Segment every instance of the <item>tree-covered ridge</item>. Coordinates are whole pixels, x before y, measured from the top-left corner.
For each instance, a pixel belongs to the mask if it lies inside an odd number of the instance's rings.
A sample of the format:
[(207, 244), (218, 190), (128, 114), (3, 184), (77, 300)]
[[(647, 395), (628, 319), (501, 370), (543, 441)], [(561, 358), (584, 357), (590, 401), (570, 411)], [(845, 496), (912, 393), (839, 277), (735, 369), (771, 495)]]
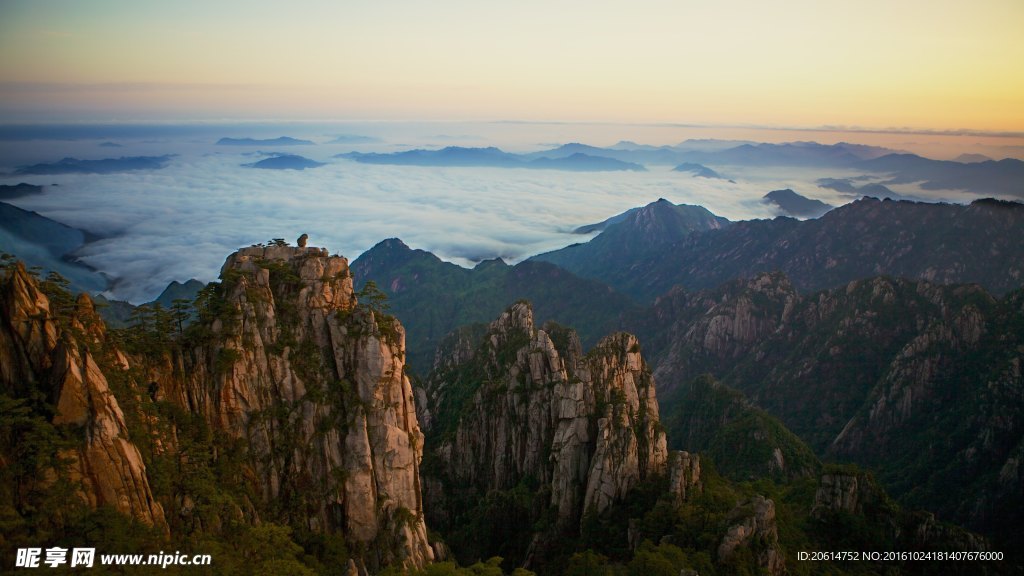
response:
[[(801, 293), (841, 286), (853, 281), (883, 274), (940, 283), (979, 283), (992, 293), (1003, 294), (1020, 287), (1024, 249), (1024, 203), (982, 199), (967, 205), (881, 200), (867, 197), (833, 210), (819, 218), (800, 221), (789, 218), (735, 222), (730, 225), (680, 234), (686, 228), (673, 227), (671, 234), (659, 233), (639, 252), (630, 241), (649, 237), (650, 221), (668, 221), (673, 207), (668, 203), (653, 203), (642, 210), (651, 213), (649, 220), (627, 219), (608, 226), (601, 234), (589, 242), (533, 257), (556, 264), (583, 277), (599, 280), (641, 302), (650, 302), (678, 285), (690, 290), (710, 289), (735, 279), (773, 271), (783, 271)], [(603, 237), (618, 239), (610, 243)]]
[(708, 375), (702, 375), (667, 394), (663, 403), (663, 420), (669, 437), (670, 447), (703, 454), (713, 459), (719, 472), (735, 481), (746, 481), (762, 478), (769, 478), (779, 482), (802, 478), (815, 478), (821, 470), (821, 464), (809, 447), (775, 418), (750, 403), (741, 393), (718, 382)]
[[(907, 506), (929, 509), (948, 519), (1012, 543), (1017, 537), (1021, 478), (1011, 472), (1020, 450), (1022, 427), (1019, 365), (1023, 338), (1020, 290), (997, 299), (976, 285), (936, 285), (926, 282), (880, 277), (854, 282), (841, 288), (800, 296), (784, 275), (775, 273), (732, 282), (715, 289), (696, 292), (676, 291), (661, 299), (641, 321), (637, 332), (648, 341), (661, 391), (675, 389), (706, 372), (748, 396), (753, 403), (779, 419), (823, 458), (856, 462), (877, 470), (880, 481)], [(668, 395), (662, 403), (671, 412), (682, 396)]]
[(353, 262), (352, 271), (356, 287), (373, 280), (388, 296), (392, 313), (405, 325), (418, 327), (408, 335), (409, 365), (422, 377), (431, 370), (435, 350), (447, 334), (463, 325), (488, 322), (517, 300), (524, 299), (531, 301), (538, 318), (543, 321), (550, 320), (573, 326), (578, 330), (585, 345), (592, 346), (601, 337), (618, 327), (637, 308), (631, 300), (597, 281), (584, 279), (550, 264), (527, 261), (511, 267), (500, 260), (484, 261), (471, 270), (443, 261), (428, 252), (411, 249), (398, 239), (389, 239), (377, 244)]

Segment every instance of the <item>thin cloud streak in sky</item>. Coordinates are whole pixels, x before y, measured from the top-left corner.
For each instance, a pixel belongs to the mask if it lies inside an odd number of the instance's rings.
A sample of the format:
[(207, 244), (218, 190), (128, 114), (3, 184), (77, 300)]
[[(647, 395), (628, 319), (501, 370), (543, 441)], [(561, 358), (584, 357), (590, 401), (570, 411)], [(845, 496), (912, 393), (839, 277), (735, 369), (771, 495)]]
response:
[(259, 89), (273, 89), (278, 88), (271, 84), (263, 84), (247, 83), (243, 84), (221, 83), (189, 83), (155, 82), (76, 83), (60, 82), (32, 82), (0, 81), (0, 92), (11, 94), (24, 93), (32, 94), (47, 93), (100, 93), (123, 92), (132, 93), (189, 91), (204, 90), (230, 90), (239, 91)]

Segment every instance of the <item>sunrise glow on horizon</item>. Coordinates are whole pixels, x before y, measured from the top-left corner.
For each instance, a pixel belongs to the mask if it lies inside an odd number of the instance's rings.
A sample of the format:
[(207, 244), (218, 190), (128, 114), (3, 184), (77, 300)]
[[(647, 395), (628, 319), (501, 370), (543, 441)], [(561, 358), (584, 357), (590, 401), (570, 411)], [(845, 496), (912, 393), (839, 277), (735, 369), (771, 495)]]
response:
[(222, 2), (141, 3), (120, 1), (14, 0), (0, 5), (0, 122), (236, 118), (431, 120), (548, 120), (630, 122), (687, 122), (797, 126), (845, 125), (876, 128), (903, 127), (943, 130), (1024, 131), (1024, 39), (1024, 4), (1017, 0), (829, 3), (801, 1), (778, 4), (737, 0), (717, 3), (650, 0), (636, 3), (570, 1), (553, 4), (532, 0), (515, 3), (380, 1), (274, 3)]

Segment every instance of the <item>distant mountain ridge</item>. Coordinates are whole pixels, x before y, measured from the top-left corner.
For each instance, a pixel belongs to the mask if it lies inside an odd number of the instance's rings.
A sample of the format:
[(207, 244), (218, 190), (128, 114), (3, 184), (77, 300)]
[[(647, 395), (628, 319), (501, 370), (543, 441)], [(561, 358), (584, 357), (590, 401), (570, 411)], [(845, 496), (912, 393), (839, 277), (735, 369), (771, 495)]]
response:
[(801, 142), (743, 144), (735, 147), (716, 151), (687, 152), (686, 156), (690, 161), (715, 164), (728, 164), (750, 166), (804, 166), (827, 167), (849, 167), (862, 162), (890, 154), (895, 151), (886, 148), (841, 142), (830, 145), (807, 141)]
[(965, 163), (969, 163), (989, 161), (994, 160), (987, 156), (981, 154), (971, 153), (963, 153), (958, 156), (953, 160), (956, 162)]
[(865, 198), (833, 210), (818, 219), (799, 221), (787, 218), (744, 221), (694, 233), (679, 233), (669, 242), (661, 234), (645, 241), (649, 233), (632, 218), (610, 225), (592, 241), (536, 256), (531, 259), (552, 262), (583, 277), (598, 279), (639, 301), (650, 301), (678, 284), (690, 289), (711, 288), (738, 277), (750, 277), (760, 272), (781, 270), (789, 276), (798, 290), (807, 291), (842, 285), (856, 279), (886, 274), (946, 283), (978, 282), (997, 295), (1018, 288), (1024, 275), (1024, 204), (982, 199), (966, 205), (918, 203)]
[(0, 200), (9, 200), (31, 195), (42, 193), (43, 187), (39, 185), (35, 185), (22, 182), (22, 183), (11, 185), (6, 184), (0, 185)]
[(695, 163), (685, 162), (675, 166), (672, 171), (679, 172), (684, 172), (689, 173), (697, 177), (716, 179), (723, 179), (725, 178), (715, 171), (705, 166)]
[(775, 205), (783, 212), (791, 216), (798, 217), (817, 218), (824, 214), (834, 207), (816, 199), (812, 199), (801, 195), (790, 189), (784, 189), (770, 192), (763, 197), (763, 201)]
[(522, 155), (505, 152), (495, 147), (478, 148), (451, 146), (436, 150), (418, 149), (392, 153), (363, 153), (355, 152), (337, 155), (360, 163), (423, 166), (482, 167), (544, 169), (579, 171), (642, 171), (646, 169), (641, 165), (604, 156), (598, 156), (577, 151), (567, 154), (557, 154), (553, 155), (535, 154)]
[(985, 194), (998, 194), (1024, 199), (1024, 187), (1020, 186), (1024, 178), (1024, 161), (1009, 158), (997, 161), (991, 160), (966, 163), (962, 162), (933, 160), (910, 154), (892, 154), (862, 162), (858, 167), (874, 172), (888, 173), (892, 177), (883, 184), (902, 184), (918, 182), (924, 190), (939, 190), (960, 189)]
[(620, 142), (610, 147), (600, 147), (577, 143), (569, 143), (556, 148), (533, 153), (534, 155), (559, 156), (580, 152), (593, 155), (601, 155), (631, 162), (677, 166), (681, 164), (739, 165), (756, 166), (823, 166), (840, 167), (897, 152), (887, 148), (845, 143), (827, 145), (814, 142), (760, 143), (745, 141), (703, 140), (688, 140), (675, 145), (655, 146), (643, 145), (632, 142)]
[(921, 201), (920, 199), (910, 197), (897, 193), (880, 183), (869, 183), (860, 185), (854, 184), (854, 179), (844, 178), (822, 178), (817, 180), (817, 185), (822, 188), (831, 189), (846, 195), (852, 198), (859, 198), (864, 196), (868, 196), (883, 199)]
[(277, 154), (250, 164), (243, 164), (244, 167), (263, 169), (286, 170), (304, 170), (310, 168), (315, 168), (326, 165), (324, 163), (318, 162), (302, 156), (287, 154)]
[(281, 137), (265, 139), (223, 137), (215, 143), (222, 146), (282, 146), (305, 145), (315, 145), (312, 141), (283, 136)]
[(31, 266), (40, 266), (45, 270), (59, 273), (67, 279), (75, 290), (97, 292), (108, 288), (108, 278), (93, 269), (76, 261), (72, 254), (87, 242), (96, 238), (85, 231), (71, 227), (31, 211), (27, 211), (0, 201), (0, 252), (10, 252)]
[[(138, 307), (125, 301), (107, 299), (101, 294), (94, 297), (98, 315), (112, 328), (126, 328), (133, 324), (132, 317)], [(152, 308), (157, 304), (165, 310), (171, 310), (177, 300), (185, 300), (192, 303), (206, 285), (195, 279), (191, 279), (183, 283), (172, 281), (155, 300), (141, 304)]]
[(144, 170), (154, 170), (166, 167), (173, 155), (164, 155), (162, 156), (143, 156), (112, 158), (95, 160), (84, 160), (71, 157), (67, 157), (53, 163), (42, 163), (20, 167), (14, 173), (20, 175), (49, 175), (79, 173), (88, 174), (105, 174), (129, 171)]
[(576, 230), (603, 230), (598, 236), (584, 244), (575, 244), (562, 249), (534, 256), (529, 261), (550, 262), (576, 274), (628, 289), (632, 287), (629, 279), (635, 276), (635, 267), (653, 258), (659, 258), (668, 247), (695, 233), (728, 228), (732, 223), (726, 219), (715, 215), (701, 206), (675, 205), (663, 198), (646, 206), (628, 211), (603, 222)]
[(628, 142), (602, 147), (575, 142), (544, 150), (521, 154), (505, 152), (495, 147), (473, 148), (455, 146), (434, 150), (419, 149), (390, 153), (370, 153), (354, 152), (338, 155), (363, 163), (430, 166), (524, 167), (590, 171), (607, 170), (645, 170), (647, 165), (670, 165), (680, 171), (711, 178), (721, 177), (717, 170), (720, 166), (837, 168), (881, 175), (884, 185), (918, 183), (926, 190), (966, 190), (979, 195), (996, 195), (1024, 198), (1019, 182), (1024, 178), (1024, 161), (1009, 159), (994, 161), (968, 155), (965, 161), (941, 161), (882, 147), (848, 143), (825, 144), (809, 141), (766, 143), (691, 140), (672, 146), (651, 146)]

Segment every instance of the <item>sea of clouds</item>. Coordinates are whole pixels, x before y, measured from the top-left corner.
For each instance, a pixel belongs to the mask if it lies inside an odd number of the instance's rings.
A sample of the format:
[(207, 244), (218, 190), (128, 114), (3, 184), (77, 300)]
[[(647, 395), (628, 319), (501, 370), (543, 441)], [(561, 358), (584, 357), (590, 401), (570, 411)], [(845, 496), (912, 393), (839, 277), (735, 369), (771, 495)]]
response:
[[(46, 186), (44, 193), (14, 200), (12, 204), (102, 237), (77, 252), (82, 261), (114, 279), (108, 296), (137, 303), (152, 299), (172, 280), (214, 281), (226, 256), (240, 247), (281, 237), (292, 243), (302, 233), (310, 234), (310, 245), (323, 246), (352, 260), (381, 240), (393, 237), (466, 267), (483, 259), (499, 257), (511, 262), (589, 238), (570, 231), (663, 197), (675, 203), (697, 204), (732, 220), (774, 217), (777, 212), (760, 201), (764, 193), (784, 187), (838, 205), (851, 199), (814, 185), (816, 178), (850, 176), (834, 170), (773, 172), (767, 175), (722, 173), (735, 181), (700, 178), (654, 165), (646, 172), (583, 173), (542, 170), (367, 165), (331, 156), (342, 148), (321, 145), (293, 147), (280, 151), (300, 154), (328, 164), (303, 171), (254, 169), (241, 166), (266, 152), (249, 149), (211, 146), (210, 141), (160, 140), (96, 149), (96, 142), (66, 143), (72, 153), (92, 146), (92, 158), (175, 153), (165, 169), (104, 175), (1, 176), (0, 183), (29, 182)], [(59, 144), (36, 143), (35, 157), (47, 153), (52, 161), (62, 157)]]

